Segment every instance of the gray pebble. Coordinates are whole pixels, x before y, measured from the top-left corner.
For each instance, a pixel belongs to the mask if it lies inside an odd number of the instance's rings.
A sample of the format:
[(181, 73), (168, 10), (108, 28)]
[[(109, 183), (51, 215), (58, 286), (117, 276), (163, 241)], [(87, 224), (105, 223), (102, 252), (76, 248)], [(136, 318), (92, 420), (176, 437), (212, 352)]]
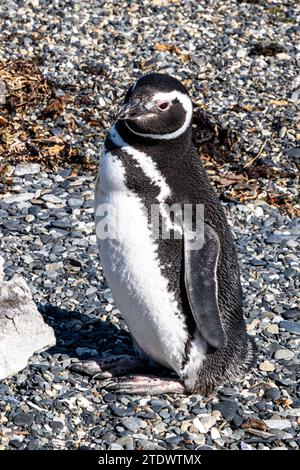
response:
[(284, 321), (286, 320), (279, 322), (279, 327), (282, 328), (290, 333), (292, 333), (296, 335), (300, 335), (300, 323), (298, 323), (290, 321)]

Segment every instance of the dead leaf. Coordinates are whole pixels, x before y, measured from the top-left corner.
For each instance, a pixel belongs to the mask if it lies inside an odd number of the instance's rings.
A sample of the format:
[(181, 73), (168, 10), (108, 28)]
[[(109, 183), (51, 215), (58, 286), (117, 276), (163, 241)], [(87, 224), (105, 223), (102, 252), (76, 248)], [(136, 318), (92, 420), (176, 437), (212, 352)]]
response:
[(168, 52), (175, 53), (179, 55), (181, 54), (181, 51), (177, 46), (169, 44), (155, 43), (154, 46), (155, 49), (162, 52)]
[(64, 112), (65, 106), (65, 98), (63, 97), (58, 97), (51, 99), (47, 106), (46, 107), (41, 113), (41, 117), (44, 118), (49, 118), (53, 120), (55, 120)]
[(0, 178), (4, 175), (6, 170), (8, 166), (8, 163), (3, 163), (5, 164), (0, 165)]
[(247, 428), (257, 429), (261, 431), (267, 431), (267, 426), (264, 421), (254, 417), (253, 417), (251, 418), (250, 418), (246, 421), (240, 426), (243, 429), (249, 429)]
[(189, 62), (191, 60), (191, 56), (188, 54), (180, 54), (179, 56), (179, 60), (184, 63), (187, 62)]
[(275, 400), (275, 403), (279, 405), (284, 407), (285, 408), (289, 408), (290, 406), (293, 402), (293, 400), (288, 398), (283, 398), (281, 399)]
[(245, 104), (245, 105), (239, 103), (235, 103), (231, 108), (232, 111), (239, 112), (245, 112), (243, 111), (249, 112), (253, 110), (253, 106), (249, 104)]
[(0, 126), (5, 127), (7, 127), (9, 124), (9, 122), (2, 116), (0, 116)]

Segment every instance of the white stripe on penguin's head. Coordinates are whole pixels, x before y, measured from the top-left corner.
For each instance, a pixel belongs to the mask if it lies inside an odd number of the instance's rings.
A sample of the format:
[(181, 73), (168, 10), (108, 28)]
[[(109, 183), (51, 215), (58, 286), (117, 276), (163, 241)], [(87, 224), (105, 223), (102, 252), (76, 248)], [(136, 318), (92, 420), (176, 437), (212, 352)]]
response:
[(185, 94), (176, 90), (170, 92), (161, 92), (155, 93), (150, 102), (145, 105), (149, 110), (156, 103), (160, 101), (167, 101), (171, 102), (177, 100), (179, 101), (183, 108), (185, 112), (185, 118), (184, 122), (177, 130), (170, 133), (161, 134), (143, 133), (133, 130), (131, 126), (125, 121), (126, 125), (131, 132), (137, 135), (148, 138), (159, 140), (169, 140), (174, 139), (180, 136), (187, 130), (191, 123), (193, 110), (192, 102), (188, 95)]

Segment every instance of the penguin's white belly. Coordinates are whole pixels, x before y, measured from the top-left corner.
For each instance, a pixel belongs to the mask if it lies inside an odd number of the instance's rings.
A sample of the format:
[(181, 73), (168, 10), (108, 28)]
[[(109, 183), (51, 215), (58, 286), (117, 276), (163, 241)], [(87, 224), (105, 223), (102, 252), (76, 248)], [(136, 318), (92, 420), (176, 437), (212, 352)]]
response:
[[(125, 184), (125, 173), (121, 161), (111, 153), (103, 152), (101, 167), (96, 190), (96, 214), (95, 219), (97, 236), (99, 244), (102, 267), (116, 303), (131, 333), (141, 348), (149, 357), (166, 366), (173, 369), (180, 375), (185, 346), (187, 339), (187, 334), (182, 313), (178, 311), (178, 306), (173, 293), (168, 291), (168, 281), (162, 274), (157, 253), (157, 242), (151, 239), (151, 234), (148, 224), (147, 214), (143, 210), (143, 206), (139, 197), (128, 189)], [(108, 236), (103, 236), (101, 229), (105, 224), (108, 229)], [(105, 217), (101, 220), (100, 214), (106, 208), (107, 212)]]

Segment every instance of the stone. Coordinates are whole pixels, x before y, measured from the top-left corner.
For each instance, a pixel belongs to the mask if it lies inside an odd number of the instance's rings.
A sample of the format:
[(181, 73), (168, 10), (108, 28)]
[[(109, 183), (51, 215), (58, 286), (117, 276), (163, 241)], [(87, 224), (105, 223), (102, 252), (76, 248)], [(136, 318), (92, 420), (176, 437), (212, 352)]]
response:
[(288, 310), (284, 312), (282, 312), (282, 317), (286, 320), (300, 319), (300, 310)]
[(193, 424), (200, 433), (206, 433), (214, 426), (216, 422), (216, 418), (212, 416), (208, 415), (205, 415), (201, 417), (202, 418), (197, 417), (193, 419)]
[(29, 214), (25, 217), (25, 221), (28, 223), (30, 223), (34, 221), (35, 220), (35, 216), (31, 214)]
[(266, 397), (266, 400), (276, 400), (280, 398), (280, 392), (278, 388), (277, 387), (273, 387), (265, 391), (264, 396), (265, 399)]
[(110, 443), (109, 450), (123, 450), (123, 447), (122, 446), (118, 444), (112, 443), (111, 445)]
[(72, 227), (72, 222), (70, 220), (66, 219), (59, 219), (51, 222), (52, 227), (60, 229), (67, 229)]
[(273, 324), (266, 326), (266, 331), (271, 334), (278, 334), (279, 332), (279, 330), (278, 325), (274, 324)]
[(212, 440), (215, 440), (220, 438), (221, 436), (217, 428), (213, 427), (212, 427), (210, 432)]
[(294, 354), (294, 352), (288, 349), (280, 349), (276, 351), (274, 357), (276, 358), (274, 359), (280, 360), (284, 359), (285, 360), (289, 360), (293, 358)]
[(216, 410), (220, 411), (220, 412), (223, 417), (224, 418), (229, 421), (233, 420), (233, 419), (237, 413), (238, 409), (238, 405), (234, 402), (230, 401), (225, 401), (223, 402), (217, 403), (213, 405), (213, 409)]
[(119, 445), (128, 450), (134, 450), (134, 444), (132, 436), (128, 435), (120, 438), (115, 441), (115, 445)]
[(88, 296), (92, 296), (96, 294), (98, 289), (96, 288), (98, 287), (91, 286), (93, 287), (89, 287), (86, 291), (86, 295)]
[(30, 200), (34, 199), (35, 195), (34, 193), (24, 192), (25, 193), (21, 193), (12, 195), (5, 195), (2, 200), (4, 202), (7, 204), (12, 204), (30, 201)]
[(139, 429), (144, 428), (147, 426), (146, 421), (145, 423), (142, 419), (135, 417), (128, 417), (121, 420), (122, 425), (132, 432), (137, 432)]
[(30, 163), (28, 164), (19, 164), (15, 167), (14, 174), (15, 176), (19, 176), (19, 177), (27, 175), (33, 175), (39, 173), (40, 173), (40, 165), (38, 164)]
[(79, 197), (72, 197), (67, 200), (67, 205), (72, 208), (78, 208), (82, 207), (84, 203), (84, 199)]
[(75, 351), (77, 355), (81, 358), (88, 357), (96, 356), (98, 355), (98, 351), (95, 349), (84, 347), (77, 347)]
[(269, 429), (276, 429), (283, 430), (289, 428), (291, 428), (291, 424), (289, 420), (283, 419), (268, 419), (270, 420), (265, 420), (265, 423)]
[(53, 329), (45, 323), (34, 302), (29, 288), (26, 282), (22, 277), (15, 275), (10, 281), (6, 282), (3, 279), (3, 272), (2, 268), (4, 263), (0, 256), (0, 380), (15, 374), (27, 366), (28, 360), (35, 352), (40, 352), (56, 344), (56, 341)]
[(290, 333), (297, 335), (300, 335), (300, 323), (289, 321), (284, 320), (279, 323), (279, 327), (283, 329), (284, 329)]
[(254, 212), (256, 217), (262, 217), (264, 216), (264, 212), (262, 207), (259, 206), (255, 208)]
[(45, 265), (45, 270), (48, 271), (56, 271), (63, 268), (63, 264), (62, 262), (58, 262), (56, 263), (49, 263)]
[(15, 415), (13, 419), (14, 423), (19, 426), (29, 426), (33, 423), (34, 419), (34, 414), (31, 412), (28, 413), (24, 412), (20, 412)]
[(64, 201), (62, 199), (58, 197), (53, 194), (49, 193), (50, 194), (46, 194), (43, 196), (42, 197), (43, 200), (52, 204), (60, 204)]
[(268, 361), (265, 361), (259, 364), (259, 368), (261, 371), (270, 372), (274, 371), (275, 369), (275, 368), (274, 364), (273, 364)]

